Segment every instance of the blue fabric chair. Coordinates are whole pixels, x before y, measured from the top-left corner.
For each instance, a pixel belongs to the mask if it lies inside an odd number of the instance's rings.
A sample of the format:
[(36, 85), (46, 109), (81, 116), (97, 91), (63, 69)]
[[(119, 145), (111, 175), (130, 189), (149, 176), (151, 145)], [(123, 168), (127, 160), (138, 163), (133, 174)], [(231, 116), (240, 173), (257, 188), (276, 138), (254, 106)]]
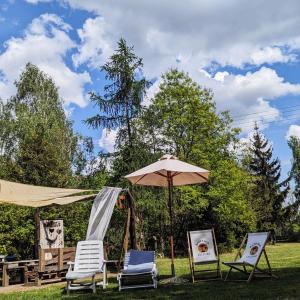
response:
[(119, 291), (124, 289), (137, 288), (141, 288), (150, 287), (157, 288), (157, 281), (158, 273), (157, 268), (155, 262), (155, 251), (143, 251), (131, 250), (125, 254), (124, 262), (124, 266), (123, 270), (119, 273), (117, 278), (119, 283)]

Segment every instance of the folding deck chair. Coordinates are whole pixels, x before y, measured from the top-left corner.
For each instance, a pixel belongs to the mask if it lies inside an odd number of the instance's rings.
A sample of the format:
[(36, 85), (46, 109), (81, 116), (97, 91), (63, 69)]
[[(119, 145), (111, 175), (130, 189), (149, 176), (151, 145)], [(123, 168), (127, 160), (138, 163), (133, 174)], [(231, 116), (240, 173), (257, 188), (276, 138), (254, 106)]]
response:
[[(222, 279), (222, 275), (220, 266), (220, 262), (218, 252), (214, 231), (213, 229), (208, 229), (210, 230), (190, 231), (187, 232), (188, 245), (189, 255), (189, 261), (192, 280), (193, 284), (195, 281), (196, 273), (204, 273), (208, 274), (212, 272), (216, 272), (215, 276), (204, 277), (197, 280), (209, 280)], [(216, 269), (207, 269), (196, 270), (196, 266), (208, 265), (209, 264), (216, 264)]]
[(118, 275), (117, 277), (119, 284), (119, 291), (124, 289), (139, 288), (150, 287), (157, 288), (157, 281), (158, 273), (155, 262), (155, 251), (143, 251), (131, 250), (125, 254), (124, 263), (124, 267)]
[[(105, 290), (107, 283), (107, 279), (106, 264), (104, 258), (103, 241), (89, 240), (87, 241), (82, 241), (78, 242), (76, 250), (75, 261), (74, 263), (69, 263), (70, 265), (68, 272), (66, 275), (67, 285), (67, 294), (71, 290), (88, 289), (92, 289), (94, 294), (96, 291), (96, 281), (95, 277), (97, 273), (103, 273), (103, 280), (100, 284)], [(84, 279), (87, 278), (92, 278), (92, 283), (75, 282), (73, 281), (78, 280)]]
[[(259, 232), (257, 233), (250, 233), (246, 234), (239, 249), (233, 262), (224, 262), (222, 263), (230, 268), (226, 276), (225, 281), (227, 280), (233, 268), (234, 269), (248, 275), (248, 279), (244, 280), (236, 280), (239, 281), (245, 281), (249, 283), (253, 277), (261, 277), (278, 278), (272, 272), (268, 257), (266, 252), (265, 247), (269, 239), (269, 232)], [(262, 254), (264, 254), (268, 268), (267, 272), (257, 267), (260, 260)], [(245, 248), (243, 254), (242, 253), (246, 240), (248, 241)], [(251, 272), (247, 272), (247, 267), (252, 269)]]

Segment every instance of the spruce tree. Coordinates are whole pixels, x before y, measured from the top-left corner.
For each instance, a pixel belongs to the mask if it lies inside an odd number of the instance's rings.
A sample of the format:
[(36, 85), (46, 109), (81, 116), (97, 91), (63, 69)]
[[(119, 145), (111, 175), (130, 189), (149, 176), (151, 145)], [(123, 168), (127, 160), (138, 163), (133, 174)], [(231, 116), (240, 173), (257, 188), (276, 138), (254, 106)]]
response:
[(141, 151), (141, 145), (137, 144), (134, 122), (140, 114), (142, 110), (142, 102), (147, 88), (150, 84), (142, 75), (143, 61), (134, 52), (133, 47), (127, 45), (126, 41), (121, 38), (118, 43), (118, 47), (115, 52), (105, 64), (100, 68), (105, 74), (107, 83), (104, 87), (104, 91), (103, 95), (91, 93), (91, 100), (99, 109), (99, 113), (96, 115), (87, 119), (85, 123), (94, 128), (100, 128), (110, 130), (117, 130), (117, 137), (114, 153), (101, 154), (102, 157), (110, 156), (114, 157), (113, 163), (115, 172), (112, 172), (111, 184), (118, 184), (124, 186), (128, 185), (128, 181), (124, 180), (123, 176), (133, 171), (140, 166), (135, 163), (138, 156), (143, 162), (143, 154)]
[(120, 142), (132, 144), (133, 138), (133, 133), (132, 122), (138, 115), (143, 107), (141, 105), (145, 91), (149, 83), (146, 79), (141, 76), (141, 69), (143, 66), (142, 59), (136, 56), (133, 50), (133, 47), (128, 46), (125, 40), (121, 38), (118, 43), (118, 48), (108, 61), (101, 67), (101, 71), (105, 72), (106, 79), (108, 83), (104, 88), (104, 96), (95, 93), (91, 93), (91, 100), (99, 109), (100, 113), (87, 119), (86, 123), (94, 128), (118, 129), (118, 137)]
[(251, 141), (249, 168), (250, 172), (253, 176), (254, 184), (252, 203), (257, 215), (257, 230), (269, 230), (274, 233), (276, 228), (278, 228), (283, 223), (285, 211), (284, 203), (289, 191), (288, 179), (281, 182), (280, 183), (281, 169), (279, 158), (273, 159), (273, 149), (266, 137), (260, 132), (258, 126), (255, 125), (253, 137)]

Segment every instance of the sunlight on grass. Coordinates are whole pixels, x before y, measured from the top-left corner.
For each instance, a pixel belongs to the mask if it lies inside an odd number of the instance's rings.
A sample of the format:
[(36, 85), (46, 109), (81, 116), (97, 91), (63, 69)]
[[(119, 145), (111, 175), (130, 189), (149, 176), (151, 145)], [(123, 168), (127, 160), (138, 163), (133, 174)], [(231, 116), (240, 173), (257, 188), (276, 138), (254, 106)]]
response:
[[(163, 284), (159, 285), (157, 290), (151, 289), (145, 289), (130, 291), (118, 292), (116, 279), (110, 279), (108, 289), (104, 291), (98, 289), (96, 296), (87, 291), (75, 292), (68, 296), (66, 295), (64, 290), (65, 284), (57, 286), (50, 286), (29, 292), (13, 293), (4, 295), (0, 295), (0, 299), (22, 300), (45, 299), (79, 299), (101, 299), (99, 298), (111, 299), (180, 299), (184, 298), (189, 299), (237, 299), (241, 298), (252, 299), (299, 299), (300, 295), (299, 287), (300, 281), (300, 243), (286, 243), (273, 246), (267, 246), (267, 251), (274, 273), (279, 276), (279, 279), (258, 279), (253, 281), (249, 284), (244, 283), (215, 281), (197, 282), (193, 284), (189, 282), (179, 285)], [(177, 276), (190, 278), (189, 264), (187, 258), (178, 258), (175, 263)], [(157, 263), (162, 278), (170, 276), (170, 263), (169, 259), (162, 260), (160, 258)], [(235, 257), (235, 252), (221, 255), (221, 261), (230, 261)], [(267, 266), (263, 258), (261, 262), (261, 267)], [(223, 276), (228, 269), (222, 265)], [(233, 276), (243, 278), (235, 272)]]

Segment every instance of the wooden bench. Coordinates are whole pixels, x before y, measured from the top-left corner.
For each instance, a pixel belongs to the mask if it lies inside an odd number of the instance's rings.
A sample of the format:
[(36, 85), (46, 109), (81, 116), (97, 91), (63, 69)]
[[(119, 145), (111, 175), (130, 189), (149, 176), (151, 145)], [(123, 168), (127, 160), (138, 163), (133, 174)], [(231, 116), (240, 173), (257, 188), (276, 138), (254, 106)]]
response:
[[(29, 265), (25, 267), (25, 285), (30, 286), (34, 285), (39, 286), (42, 284), (47, 283), (57, 282), (65, 280), (65, 276), (68, 270), (68, 262), (74, 261), (76, 248), (74, 247), (70, 247), (66, 248), (39, 249), (39, 260), (33, 265)], [(47, 259), (47, 256), (50, 254), (51, 259)]]
[(39, 260), (22, 260), (18, 261), (4, 262), (5, 261), (0, 262), (0, 274), (2, 274), (2, 287), (9, 286), (10, 282), (10, 273), (13, 271), (20, 271), (25, 278), (25, 269), (26, 269), (31, 266), (35, 265), (38, 261)]

